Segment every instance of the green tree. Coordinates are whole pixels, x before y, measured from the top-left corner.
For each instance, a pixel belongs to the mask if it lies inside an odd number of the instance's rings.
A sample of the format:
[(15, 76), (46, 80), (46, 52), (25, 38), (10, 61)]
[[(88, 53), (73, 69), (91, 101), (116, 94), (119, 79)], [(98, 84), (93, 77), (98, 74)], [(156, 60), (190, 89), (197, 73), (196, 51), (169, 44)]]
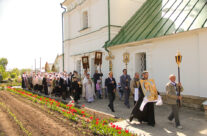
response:
[(9, 76), (9, 72), (6, 72), (4, 67), (1, 65), (0, 66), (0, 73), (2, 76), (4, 80), (8, 78)]
[(11, 74), (14, 73), (16, 73), (16, 76), (19, 76), (20, 74), (20, 70), (18, 68), (14, 68), (13, 70), (12, 68)]
[(0, 58), (0, 66), (1, 64), (4, 68), (5, 70), (8, 63), (8, 62), (7, 58)]
[(21, 69), (20, 72), (21, 76), (23, 73), (29, 73), (33, 70), (31, 69)]

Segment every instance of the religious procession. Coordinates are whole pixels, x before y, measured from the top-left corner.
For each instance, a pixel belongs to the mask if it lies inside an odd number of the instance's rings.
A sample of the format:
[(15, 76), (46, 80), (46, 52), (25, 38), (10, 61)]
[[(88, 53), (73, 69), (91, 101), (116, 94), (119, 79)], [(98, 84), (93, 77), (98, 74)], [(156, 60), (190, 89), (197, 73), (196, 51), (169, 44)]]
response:
[[(141, 76), (137, 71), (132, 79), (127, 73), (127, 69), (123, 69), (123, 73), (118, 81), (113, 77), (113, 72), (109, 72), (108, 77), (103, 80), (103, 73), (101, 73), (96, 70), (94, 75), (91, 77), (87, 70), (89, 67), (88, 60), (84, 58), (83, 65), (85, 69), (82, 77), (77, 71), (73, 71), (73, 73), (62, 72), (62, 73), (40, 73), (35, 74), (35, 72), (28, 74), (23, 73), (22, 78), (22, 88), (28, 90), (32, 90), (36, 92), (43, 93), (49, 97), (54, 96), (60, 97), (65, 100), (68, 98), (74, 100), (75, 104), (79, 104), (78, 100), (83, 99), (89, 103), (93, 102), (96, 100), (106, 98), (108, 97), (109, 101), (108, 106), (112, 112), (115, 112), (114, 101), (116, 96), (118, 96), (120, 100), (124, 99), (124, 105), (129, 109), (132, 105), (133, 109), (129, 117), (130, 123), (135, 117), (140, 123), (144, 122), (148, 123), (148, 125), (153, 127), (155, 126), (155, 122), (154, 105), (160, 106), (163, 104), (162, 99), (159, 92), (156, 87), (154, 79), (149, 79), (149, 72), (145, 71), (141, 72)], [(175, 119), (175, 128), (182, 129), (179, 118), (179, 106), (180, 108), (182, 98), (180, 93), (184, 90), (180, 82), (176, 83), (176, 76), (173, 74), (169, 74), (169, 81), (166, 85), (166, 90), (167, 98), (172, 109), (168, 118), (169, 122)], [(178, 53), (176, 61), (179, 65), (183, 57)], [(133, 97), (134, 103), (130, 106), (130, 95), (134, 96)], [(97, 57), (95, 63), (101, 64), (101, 58)], [(103, 84), (105, 86), (102, 88)], [(101, 82), (104, 81), (104, 83)]]
[(26, 0), (17, 1), (13, 0), (0, 0), (0, 22), (0, 33), (1, 37), (0, 44), (0, 96), (0, 136), (20, 136), (25, 135), (32, 136), (207, 136), (207, 86), (206, 82), (207, 72), (207, 37), (207, 0), (58, 0), (54, 1), (48, 0), (33, 0), (29, 6), (25, 6)]
[[(98, 81), (98, 84), (95, 86), (98, 88), (100, 88), (100, 82), (99, 75), (98, 73), (93, 76), (97, 79), (93, 82), (91, 78), (90, 79), (90, 74), (87, 73), (81, 78), (77, 71), (75, 71), (72, 73), (67, 74), (66, 72), (58, 73), (39, 73), (35, 74), (35, 72), (28, 74), (26, 74), (26, 73), (22, 75), (22, 88), (25, 89), (31, 90), (45, 94), (45, 95), (54, 96), (60, 97), (65, 100), (72, 97), (72, 98), (78, 105), (78, 101), (81, 97), (84, 98), (88, 102), (92, 102), (94, 101), (95, 93), (96, 88), (95, 88), (94, 84)], [(101, 89), (98, 89), (99, 93), (100, 93), (99, 98), (101, 98)]]

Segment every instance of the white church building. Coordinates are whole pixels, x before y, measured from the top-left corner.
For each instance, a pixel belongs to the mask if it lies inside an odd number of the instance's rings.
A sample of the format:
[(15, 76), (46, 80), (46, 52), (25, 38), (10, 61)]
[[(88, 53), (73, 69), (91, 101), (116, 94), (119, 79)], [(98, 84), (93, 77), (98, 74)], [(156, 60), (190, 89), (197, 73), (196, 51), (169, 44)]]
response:
[(103, 58), (102, 71), (106, 77), (109, 70), (109, 62), (105, 60), (105, 59), (108, 54), (103, 47), (105, 43), (114, 37), (118, 33), (121, 28), (127, 21), (141, 6), (146, 0), (65, 0), (61, 5), (66, 8), (66, 11), (63, 16), (64, 16), (64, 70), (68, 72), (72, 72), (74, 70), (78, 71), (79, 73), (83, 74), (82, 62), (81, 61), (82, 56), (89, 56), (89, 66), (90, 64), (89, 72), (93, 75), (97, 67), (94, 64), (95, 52), (100, 50), (103, 54)]
[(207, 8), (207, 0), (65, 0), (62, 4), (68, 9), (64, 15), (64, 56), (65, 70), (69, 72), (75, 70), (82, 73), (81, 57), (85, 55), (90, 57), (90, 71), (92, 75), (96, 68), (94, 65), (94, 59), (95, 51), (103, 51), (103, 62), (102, 71), (106, 77), (109, 71), (109, 62), (104, 59), (109, 54), (104, 50), (109, 50), (115, 58), (112, 61), (112, 70), (117, 81), (118, 81), (122, 73), (122, 69), (126, 67), (123, 61), (123, 53), (129, 53), (129, 62), (127, 66), (128, 72), (133, 78), (135, 71), (140, 73), (144, 70), (148, 70), (151, 79), (152, 78), (155, 80), (157, 88), (160, 92), (165, 92), (165, 86), (168, 81), (168, 76), (173, 73), (177, 75), (177, 65), (175, 61), (175, 56), (178, 50), (183, 57), (181, 65), (181, 81), (185, 89), (183, 93), (187, 98), (189, 98), (196, 103), (195, 99), (200, 99), (199, 104), (207, 98), (207, 84), (206, 82), (207, 76)]

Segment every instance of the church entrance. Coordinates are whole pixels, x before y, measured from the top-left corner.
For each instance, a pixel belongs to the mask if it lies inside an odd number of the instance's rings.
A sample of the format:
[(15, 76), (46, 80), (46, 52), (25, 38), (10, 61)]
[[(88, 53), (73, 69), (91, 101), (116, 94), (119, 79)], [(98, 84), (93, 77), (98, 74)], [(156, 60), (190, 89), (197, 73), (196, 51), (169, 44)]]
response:
[(140, 76), (142, 72), (146, 70), (146, 53), (137, 53), (135, 56), (135, 72), (139, 72)]

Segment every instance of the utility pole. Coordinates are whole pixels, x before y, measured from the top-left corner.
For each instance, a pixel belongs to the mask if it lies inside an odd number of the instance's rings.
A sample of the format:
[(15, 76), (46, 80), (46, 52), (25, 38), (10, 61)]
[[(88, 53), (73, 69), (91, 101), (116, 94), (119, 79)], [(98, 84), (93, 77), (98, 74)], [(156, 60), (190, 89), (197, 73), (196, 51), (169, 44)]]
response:
[(36, 73), (36, 58), (35, 60), (35, 75)]
[(41, 56), (40, 58), (40, 74), (41, 72)]

